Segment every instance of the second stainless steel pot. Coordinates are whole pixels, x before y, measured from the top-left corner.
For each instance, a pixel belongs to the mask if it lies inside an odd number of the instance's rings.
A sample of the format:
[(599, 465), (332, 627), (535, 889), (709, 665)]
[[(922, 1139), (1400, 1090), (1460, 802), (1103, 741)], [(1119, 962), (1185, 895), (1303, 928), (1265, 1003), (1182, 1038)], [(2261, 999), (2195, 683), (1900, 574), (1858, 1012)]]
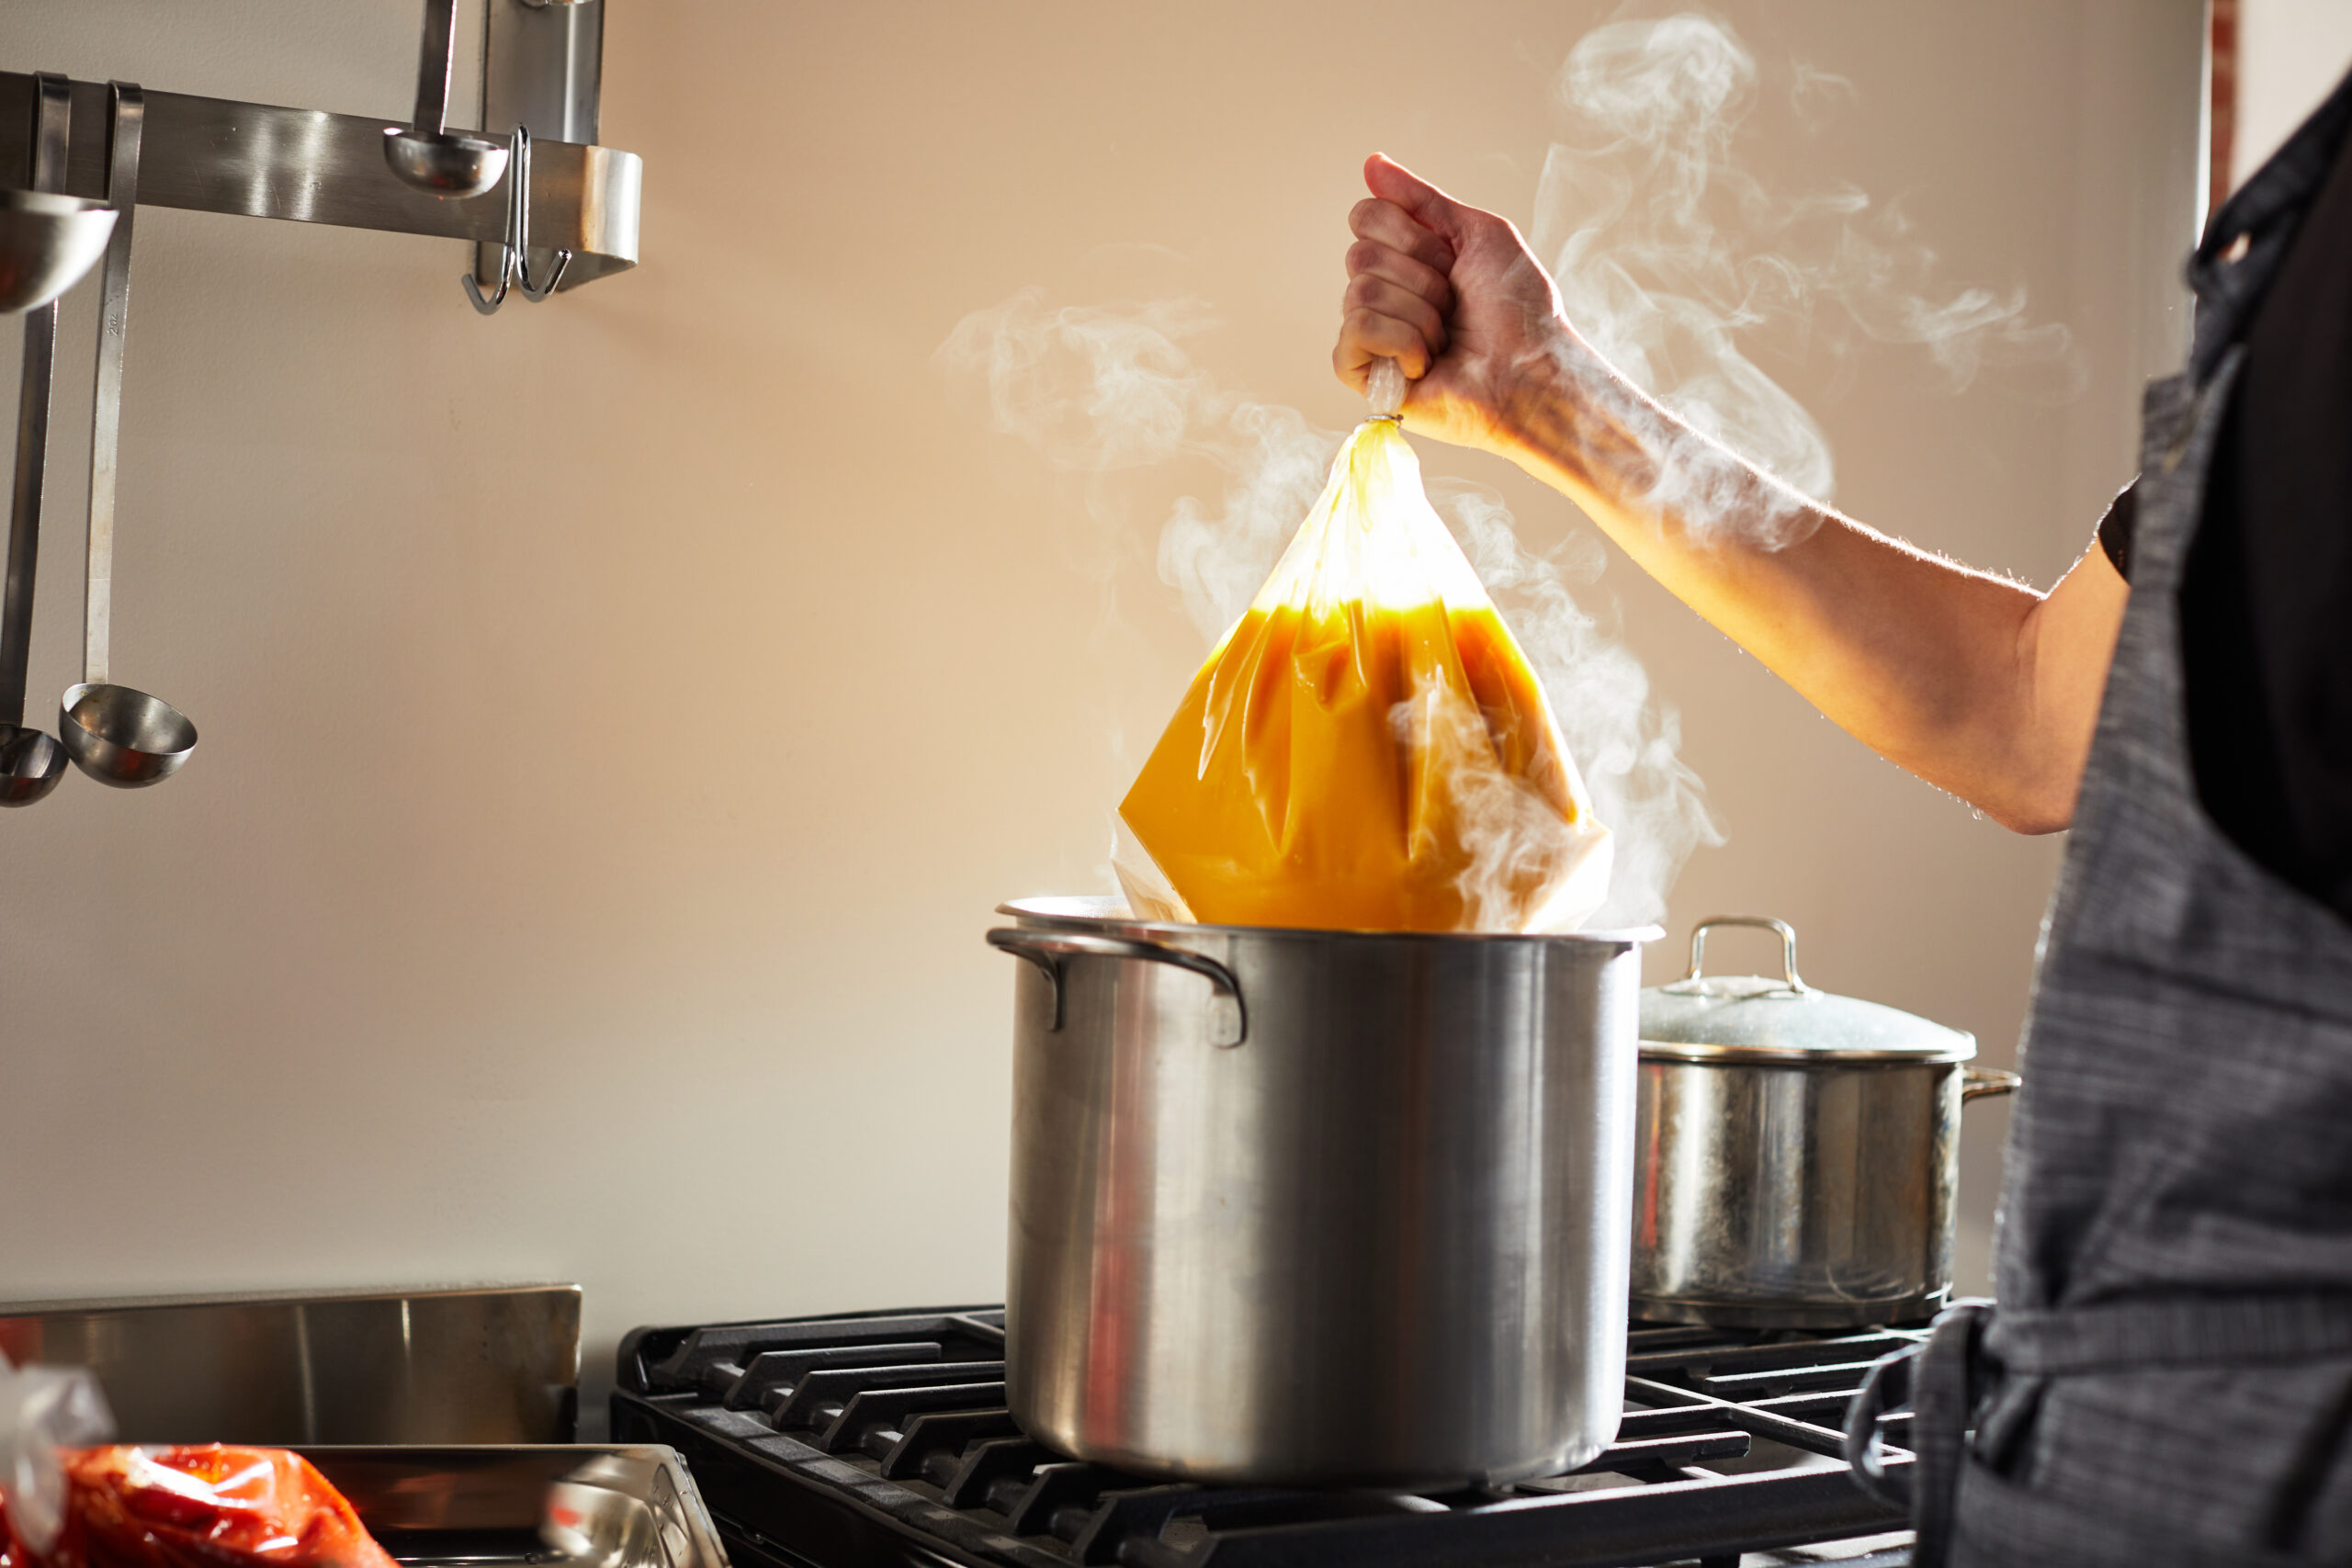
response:
[[(1819, 991), (1797, 976), (1793, 931), (1781, 920), (1718, 916), (1694, 929), (1690, 974), (1643, 993), (1632, 1270), (1633, 1314), (1642, 1319), (1738, 1326), (1824, 1328), (1925, 1319), (1942, 1306), (1951, 1292), (1959, 1131), (1962, 1101), (2014, 1089), (2016, 1075), (1973, 1068), (1974, 1037), (1891, 1008)], [(1706, 931), (1724, 925), (1766, 927), (1783, 941), (1783, 974), (1776, 978), (1702, 975)]]
[(1016, 923), (989, 940), (1025, 960), (1017, 991), (1007, 1359), (1010, 1406), (1026, 1431), (1063, 1452), (1133, 1472), (1215, 1481), (1424, 1488), (1495, 1482), (1573, 1469), (1611, 1440), (1623, 1404), (1638, 944), (1656, 931), (1552, 937), (1383, 934), (1182, 925), (1134, 920), (1112, 899), (1057, 898), (1005, 905)]

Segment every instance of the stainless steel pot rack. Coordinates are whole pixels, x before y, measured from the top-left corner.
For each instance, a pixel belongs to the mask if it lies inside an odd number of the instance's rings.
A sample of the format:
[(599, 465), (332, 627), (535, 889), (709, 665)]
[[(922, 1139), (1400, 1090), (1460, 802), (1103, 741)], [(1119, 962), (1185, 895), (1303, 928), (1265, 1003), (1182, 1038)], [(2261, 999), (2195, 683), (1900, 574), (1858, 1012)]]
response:
[[(477, 274), (495, 281), (509, 225), (511, 167), (496, 185), (474, 198), (442, 198), (401, 182), (386, 164), (386, 118), (148, 90), (139, 201), (144, 205), (463, 240), (476, 245)], [(565, 291), (637, 265), (641, 162), (637, 154), (595, 144), (604, 0), (587, 4), (485, 0), (482, 90), (483, 133), (503, 142), (517, 124), (528, 128), (531, 153), (526, 222), (536, 276), (560, 250), (571, 254), (558, 284)], [(109, 99), (107, 82), (71, 82), (72, 129), (62, 193), (104, 201), (107, 192)], [(29, 171), (36, 85), (30, 73), (0, 72), (0, 172)]]

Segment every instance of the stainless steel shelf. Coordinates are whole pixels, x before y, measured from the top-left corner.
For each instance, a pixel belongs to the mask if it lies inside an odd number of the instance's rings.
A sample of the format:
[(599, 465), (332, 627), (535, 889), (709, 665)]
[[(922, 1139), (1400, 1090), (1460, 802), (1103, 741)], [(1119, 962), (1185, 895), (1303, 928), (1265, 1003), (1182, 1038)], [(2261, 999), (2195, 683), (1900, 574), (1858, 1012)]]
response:
[[(381, 150), (386, 119), (150, 90), (146, 94), (146, 129), (138, 198), (142, 205), (465, 240), (494, 245), (504, 236), (506, 178), (480, 197), (444, 201), (408, 186), (391, 175)], [(562, 290), (633, 266), (638, 259), (641, 160), (634, 153), (596, 145), (535, 138), (529, 194), (531, 245), (572, 251)], [(64, 193), (103, 200), (106, 193), (108, 101), (106, 83), (72, 82), (72, 130)], [(28, 184), (35, 85), (30, 73), (0, 73), (0, 184)]]
[(574, 1435), (582, 1292), (575, 1283), (278, 1295), (191, 1296), (0, 1305), (0, 1353), (19, 1365), (85, 1366), (99, 1380), (123, 1440), (316, 1444), (571, 1442)]

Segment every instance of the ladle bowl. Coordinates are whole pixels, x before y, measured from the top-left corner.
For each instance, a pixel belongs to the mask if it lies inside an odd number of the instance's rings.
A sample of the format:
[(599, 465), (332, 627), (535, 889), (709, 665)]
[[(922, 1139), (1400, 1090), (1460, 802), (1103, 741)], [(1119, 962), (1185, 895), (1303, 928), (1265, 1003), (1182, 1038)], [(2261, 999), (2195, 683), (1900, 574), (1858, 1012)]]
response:
[(444, 198), (473, 197), (491, 190), (503, 175), (510, 156), (507, 146), (484, 138), (454, 132), (429, 133), (399, 125), (385, 130), (384, 152), (390, 170), (405, 183)]
[(0, 725), (0, 807), (22, 807), (39, 801), (51, 793), (63, 777), (68, 754), (56, 739), (40, 731), (18, 726)]
[(53, 300), (84, 276), (105, 251), (116, 221), (116, 210), (104, 203), (40, 191), (0, 189), (0, 312), (16, 313)]
[(61, 701), (61, 739), (74, 763), (91, 777), (114, 787), (133, 788), (156, 784), (178, 770), (192, 753), (198, 738), (194, 723), (166, 702), (136, 689), (114, 684), (83, 682), (68, 689)]

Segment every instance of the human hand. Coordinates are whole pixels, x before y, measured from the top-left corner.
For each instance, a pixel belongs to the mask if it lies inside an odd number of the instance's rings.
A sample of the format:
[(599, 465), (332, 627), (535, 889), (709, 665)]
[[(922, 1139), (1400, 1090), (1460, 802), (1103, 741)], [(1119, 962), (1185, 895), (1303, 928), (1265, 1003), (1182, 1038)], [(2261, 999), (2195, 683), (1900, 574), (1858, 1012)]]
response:
[(1547, 395), (1566, 350), (1577, 344), (1552, 280), (1507, 219), (1453, 200), (1382, 154), (1374, 154), (1363, 170), (1372, 196), (1352, 209), (1342, 321), (1332, 364), (1340, 380), (1363, 392), (1373, 359), (1394, 357), (1410, 379), (1404, 409), (1407, 426), (1414, 432), (1511, 457), (1530, 425), (1531, 404)]

